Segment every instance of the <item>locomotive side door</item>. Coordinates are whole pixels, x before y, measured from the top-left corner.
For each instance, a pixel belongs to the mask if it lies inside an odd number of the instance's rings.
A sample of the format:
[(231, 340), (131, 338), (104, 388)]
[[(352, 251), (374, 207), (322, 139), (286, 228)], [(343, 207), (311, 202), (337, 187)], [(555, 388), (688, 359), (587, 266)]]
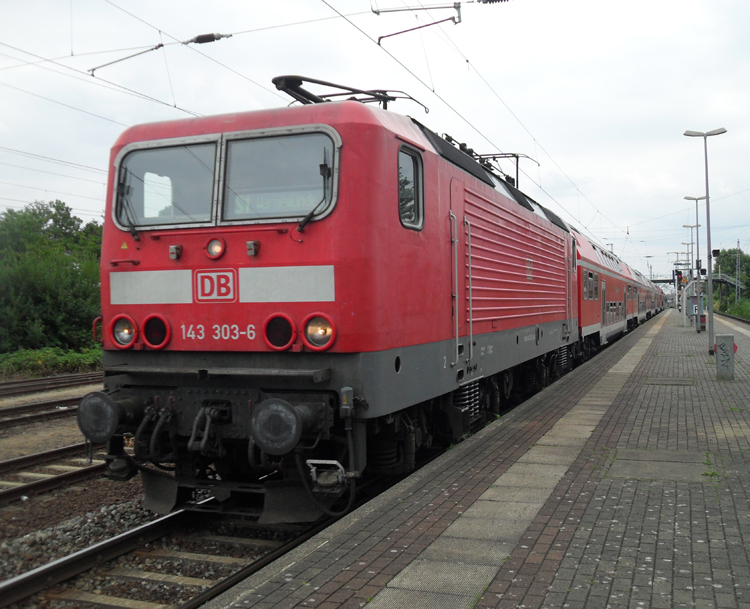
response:
[(450, 186), (450, 210), (449, 214), (451, 249), (451, 265), (452, 333), (454, 341), (451, 360), (451, 366), (460, 368), (470, 357), (470, 349), (465, 338), (467, 327), (467, 312), (470, 322), (471, 314), (471, 303), (470, 284), (470, 269), (467, 265), (466, 249), (468, 245), (467, 236), (464, 213), (465, 198), (463, 182), (453, 177)]

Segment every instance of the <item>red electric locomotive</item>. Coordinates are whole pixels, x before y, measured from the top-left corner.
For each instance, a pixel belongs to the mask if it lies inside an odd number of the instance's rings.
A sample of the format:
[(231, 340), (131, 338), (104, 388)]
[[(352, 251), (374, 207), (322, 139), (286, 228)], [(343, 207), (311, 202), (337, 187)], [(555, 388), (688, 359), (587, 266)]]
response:
[[(470, 156), (414, 120), (362, 102), (377, 101), (384, 106), (395, 97), (388, 92), (347, 89), (345, 102), (308, 92), (301, 77), (279, 77), (273, 82), (303, 103), (295, 107), (142, 125), (126, 130), (112, 149), (103, 242), (101, 271), (105, 391), (86, 395), (78, 411), (79, 425), (88, 440), (108, 443), (108, 477), (126, 479), (141, 471), (148, 507), (164, 512), (212, 495), (211, 509), (243, 513), (261, 510), (263, 522), (309, 520), (352, 503), (356, 480), (367, 473), (394, 474), (413, 469), (417, 451), (460, 439), (498, 413), (513, 391), (538, 385), (569, 367), (579, 350), (579, 284), (576, 290), (576, 240), (583, 267), (585, 241), (556, 216)], [(126, 435), (134, 435), (133, 457), (123, 446)]]

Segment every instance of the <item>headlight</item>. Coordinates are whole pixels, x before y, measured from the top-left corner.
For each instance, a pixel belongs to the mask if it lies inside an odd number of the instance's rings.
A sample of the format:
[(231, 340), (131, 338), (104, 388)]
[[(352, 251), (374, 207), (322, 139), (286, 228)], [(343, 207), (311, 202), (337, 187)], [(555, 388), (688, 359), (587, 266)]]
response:
[(278, 351), (286, 350), (292, 345), (296, 338), (297, 334), (297, 330), (293, 320), (288, 316), (284, 314), (275, 314), (267, 319), (264, 325), (263, 332), (263, 336), (266, 343), (271, 349)]
[(137, 335), (137, 327), (133, 319), (126, 315), (120, 315), (114, 318), (110, 326), (110, 332), (116, 346), (123, 349), (132, 346)]
[(171, 329), (169, 324), (165, 318), (160, 315), (152, 314), (145, 319), (143, 325), (143, 342), (152, 349), (160, 349), (164, 348), (171, 338)]
[(329, 348), (333, 343), (336, 333), (335, 327), (331, 318), (327, 315), (320, 313), (314, 313), (306, 318), (304, 325), (303, 341), (308, 348), (315, 351), (320, 351)]
[(221, 257), (225, 252), (226, 246), (224, 239), (220, 237), (216, 237), (209, 240), (205, 247), (206, 252), (208, 257), (212, 259), (217, 259)]

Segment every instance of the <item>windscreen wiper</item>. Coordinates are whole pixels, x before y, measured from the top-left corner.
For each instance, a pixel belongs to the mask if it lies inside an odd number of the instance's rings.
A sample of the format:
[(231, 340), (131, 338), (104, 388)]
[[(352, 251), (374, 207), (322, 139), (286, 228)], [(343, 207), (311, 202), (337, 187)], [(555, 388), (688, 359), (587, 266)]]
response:
[(309, 223), (320, 206), (327, 201), (328, 196), (327, 191), (328, 180), (331, 179), (332, 171), (327, 161), (327, 151), (324, 147), (324, 159), (323, 163), (319, 165), (320, 174), (323, 178), (323, 195), (321, 199), (301, 221), (296, 230), (301, 233), (304, 231), (305, 226)]
[(124, 218), (126, 221), (131, 235), (135, 241), (140, 241), (138, 233), (135, 227), (135, 223), (133, 219), (136, 215), (129, 197), (131, 186), (128, 184), (130, 173), (126, 168), (123, 168), (126, 178), (123, 180), (118, 181), (117, 191), (118, 197), (118, 203), (122, 203), (122, 208), (124, 211)]

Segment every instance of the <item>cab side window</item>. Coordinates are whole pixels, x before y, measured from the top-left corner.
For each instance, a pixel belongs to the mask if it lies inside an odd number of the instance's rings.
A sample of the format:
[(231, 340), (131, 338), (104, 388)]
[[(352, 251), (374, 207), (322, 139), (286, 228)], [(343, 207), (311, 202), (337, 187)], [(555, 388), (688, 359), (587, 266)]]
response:
[(399, 151), (398, 160), (398, 193), (399, 215), (401, 223), (404, 227), (416, 230), (421, 230), (424, 223), (423, 180), (422, 162), (420, 154), (416, 151), (403, 146)]

